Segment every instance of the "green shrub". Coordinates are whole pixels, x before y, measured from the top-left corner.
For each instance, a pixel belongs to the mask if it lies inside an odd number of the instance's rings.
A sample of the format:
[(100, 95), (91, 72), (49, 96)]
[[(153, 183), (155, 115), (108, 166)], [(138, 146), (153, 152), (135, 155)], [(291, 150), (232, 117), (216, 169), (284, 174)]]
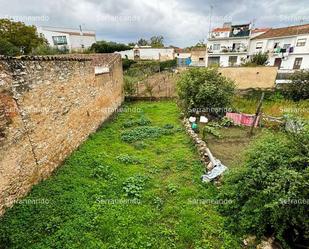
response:
[(206, 125), (203, 127), (202, 134), (203, 139), (206, 139), (208, 133), (209, 134), (210, 134), (218, 138), (221, 138), (221, 136), (220, 132), (219, 132), (217, 127), (215, 127), (208, 125)]
[(126, 164), (137, 164), (141, 163), (141, 160), (137, 158), (131, 156), (127, 154), (122, 154), (116, 157), (116, 159), (120, 162)]
[[(240, 231), (244, 234), (256, 234), (259, 236), (273, 234), (286, 248), (297, 243), (303, 243), (309, 237), (309, 214), (307, 208), (309, 198), (309, 170), (308, 166), (309, 156), (309, 131), (307, 127), (303, 134), (290, 135), (278, 133), (274, 134), (267, 133), (258, 139), (248, 152), (243, 168), (233, 171), (226, 176), (224, 184), (219, 197), (221, 199), (233, 200), (232, 205), (220, 205), (221, 212), (227, 216), (228, 226), (235, 231)], [(298, 201), (307, 203), (295, 203)]]
[(159, 62), (160, 70), (161, 71), (171, 69), (176, 67), (177, 66), (177, 62), (176, 59), (172, 59), (174, 60), (170, 60)]
[(122, 59), (123, 70), (125, 71), (129, 69), (132, 65), (136, 63), (136, 61), (125, 58), (126, 59)]
[(126, 121), (123, 125), (124, 128), (127, 128), (132, 127), (137, 125), (140, 126), (146, 126), (151, 124), (151, 121), (147, 118), (144, 116), (143, 115), (140, 119), (134, 120), (131, 119)]
[(121, 139), (126, 142), (130, 143), (135, 141), (142, 140), (146, 138), (157, 138), (162, 136), (163, 135), (169, 135), (174, 133), (174, 130), (161, 128), (162, 127), (150, 126), (145, 126), (141, 127), (137, 127), (131, 130), (123, 132), (121, 136)]
[(234, 126), (234, 121), (231, 119), (227, 117), (223, 117), (220, 122), (220, 125), (224, 127), (229, 127)]
[(247, 62), (243, 63), (242, 62), (242, 66), (262, 66), (266, 65), (266, 64), (268, 60), (268, 55), (265, 51), (265, 53), (260, 52), (258, 53), (253, 55)]
[(177, 89), (181, 104), (186, 112), (191, 112), (195, 109), (205, 109), (212, 110), (212, 115), (223, 115), (225, 110), (230, 107), (235, 91), (235, 85), (233, 81), (219, 74), (216, 68), (208, 69), (210, 68), (192, 68), (184, 72), (183, 72), (177, 84)]
[(146, 180), (147, 180), (146, 177), (139, 175), (137, 175), (133, 177), (129, 177), (123, 184), (123, 189), (125, 193), (126, 196), (129, 197), (137, 199), (140, 199), (142, 195), (142, 191), (143, 191)]
[(291, 83), (288, 83), (283, 86), (283, 92), (285, 96), (295, 101), (298, 101), (302, 99), (308, 99), (309, 97), (309, 71), (302, 70), (300, 71), (296, 71), (291, 77)]
[(8, 41), (1, 38), (0, 39), (0, 55), (15, 56), (19, 54), (20, 54), (20, 52), (18, 48)]
[(114, 179), (114, 175), (115, 174), (111, 173), (111, 169), (110, 166), (102, 165), (97, 165), (93, 170), (91, 177), (92, 176), (94, 178), (100, 178), (106, 180), (110, 180)]

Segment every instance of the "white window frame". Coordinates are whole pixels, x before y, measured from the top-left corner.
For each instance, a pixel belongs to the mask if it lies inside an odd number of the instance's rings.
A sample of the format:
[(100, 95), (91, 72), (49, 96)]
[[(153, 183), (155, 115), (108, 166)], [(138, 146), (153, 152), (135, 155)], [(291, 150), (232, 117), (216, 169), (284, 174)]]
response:
[(306, 45), (307, 38), (301, 38), (297, 39), (296, 47), (302, 47)]
[(257, 51), (258, 49), (262, 49), (263, 47), (263, 42), (258, 42), (257, 41), (256, 46)]
[[(221, 49), (221, 45), (219, 44), (213, 44), (213, 50), (216, 50), (217, 51)], [(215, 48), (218, 47), (218, 49)]]

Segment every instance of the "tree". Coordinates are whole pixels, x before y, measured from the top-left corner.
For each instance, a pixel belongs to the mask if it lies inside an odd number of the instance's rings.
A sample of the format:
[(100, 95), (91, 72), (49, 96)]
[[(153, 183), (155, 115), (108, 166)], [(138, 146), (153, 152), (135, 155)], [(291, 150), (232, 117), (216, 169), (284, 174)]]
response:
[(223, 205), (218, 208), (227, 218), (227, 226), (236, 232), (244, 234), (254, 234), (260, 237), (264, 235), (272, 235), (283, 244), (284, 248), (289, 248), (294, 245), (299, 244), (303, 244), (303, 248), (307, 248), (309, 235), (309, 214), (308, 210), (309, 190), (309, 170), (308, 166), (309, 154), (309, 127), (305, 126), (304, 130), (300, 134), (267, 133), (257, 139), (248, 151), (244, 162), (240, 168), (232, 170), (225, 176), (223, 185), (218, 198), (221, 200), (232, 200), (233, 202), (229, 205)]
[(117, 52), (131, 49), (131, 47), (127, 45), (120, 43), (103, 41), (99, 41), (93, 44), (92, 45), (90, 49), (91, 50), (97, 53), (112, 53), (117, 51), (119, 51)]
[(138, 46), (145, 46), (149, 45), (148, 41), (146, 39), (140, 38), (137, 43)]
[(128, 46), (133, 47), (135, 46), (135, 42), (130, 42), (129, 41)]
[(178, 97), (179, 95), (180, 102), (183, 107), (185, 112), (191, 112), (195, 109), (203, 109), (212, 110), (212, 115), (216, 116), (224, 114), (225, 110), (231, 106), (232, 99), (234, 95), (235, 85), (233, 81), (223, 76), (218, 72), (216, 68), (192, 68), (182, 73), (177, 83)]
[(42, 37), (37, 34), (36, 26), (28, 26), (21, 22), (15, 22), (8, 19), (0, 19), (0, 36), (2, 40), (2, 44), (6, 44), (2, 50), (6, 48), (8, 51), (1, 51), (1, 53), (6, 54), (11, 54), (13, 50), (13, 55), (22, 54), (29, 54), (34, 49), (43, 44), (47, 44), (47, 41)]
[(241, 65), (243, 66), (265, 66), (267, 63), (268, 59), (268, 55), (269, 54), (260, 52), (256, 54), (255, 54), (246, 62)]
[(13, 56), (18, 54), (20, 50), (18, 48), (8, 41), (4, 39), (0, 38), (0, 54), (2, 55)]
[(285, 96), (294, 100), (294, 101), (298, 101), (302, 99), (309, 99), (309, 71), (301, 70), (302, 71), (298, 71), (294, 72), (290, 78), (292, 82), (288, 83), (283, 86), (283, 92)]
[(164, 47), (163, 40), (164, 40), (163, 36), (159, 35), (160, 36), (154, 36), (150, 38), (150, 43), (151, 47), (158, 48)]

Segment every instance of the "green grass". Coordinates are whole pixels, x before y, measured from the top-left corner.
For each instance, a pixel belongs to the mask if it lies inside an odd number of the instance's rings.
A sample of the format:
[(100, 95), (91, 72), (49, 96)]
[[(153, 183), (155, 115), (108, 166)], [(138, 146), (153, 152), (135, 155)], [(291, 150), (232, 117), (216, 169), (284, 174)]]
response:
[[(267, 99), (263, 101), (262, 112), (268, 115), (276, 117), (281, 117), (285, 114), (293, 114), (297, 116), (301, 117), (305, 119), (309, 119), (309, 100), (302, 100), (298, 102), (295, 102), (291, 100), (283, 99), (277, 99), (275, 100)], [(234, 98), (233, 105), (235, 109), (241, 112), (251, 114), (255, 114), (256, 110), (259, 100), (251, 97), (251, 99), (238, 96)]]
[[(179, 118), (179, 110), (174, 102), (141, 102), (130, 104), (126, 107), (141, 109), (141, 113), (124, 112), (105, 124), (71, 155), (57, 171), (50, 178), (35, 186), (27, 197), (6, 212), (0, 221), (0, 248), (41, 248), (88, 248), (158, 248), (162, 249), (177, 248), (229, 248), (233, 249), (240, 248), (240, 239), (229, 233), (224, 226), (224, 218), (217, 212), (215, 204), (196, 204), (191, 201), (195, 199), (211, 200), (216, 197), (217, 191), (213, 184), (203, 185), (200, 180), (203, 168), (196, 150), (182, 128)], [(122, 141), (122, 134), (142, 127), (157, 127), (161, 134), (157, 136), (147, 136), (143, 134), (129, 142)], [(130, 119), (139, 121), (142, 116), (149, 119), (151, 123), (132, 122), (134, 126), (123, 125)], [(161, 132), (165, 129), (171, 132)]]

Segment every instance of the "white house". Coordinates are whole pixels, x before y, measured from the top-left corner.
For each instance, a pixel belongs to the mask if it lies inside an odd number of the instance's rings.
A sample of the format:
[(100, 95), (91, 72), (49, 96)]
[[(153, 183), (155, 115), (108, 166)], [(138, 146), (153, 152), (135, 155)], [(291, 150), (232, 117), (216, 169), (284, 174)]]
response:
[(61, 28), (57, 27), (53, 27), (41, 26), (43, 27), (38, 27), (38, 33), (43, 35), (47, 40), (50, 46), (55, 47), (59, 49), (80, 50), (84, 50), (82, 49), (88, 48), (94, 43), (96, 42), (96, 38), (95, 31), (78, 29)]
[(121, 58), (126, 58), (134, 60), (157, 60), (162, 61), (171, 60), (175, 58), (175, 52), (174, 48), (153, 48), (150, 46), (139, 46), (135, 45), (134, 49), (122, 51), (117, 53), (121, 54)]
[(250, 43), (249, 54), (251, 56), (259, 52), (268, 53), (269, 59), (269, 65), (278, 67), (280, 71), (291, 71), (299, 69), (309, 69), (309, 23), (304, 25), (292, 26), (288, 27), (278, 28), (271, 29), (264, 33), (260, 35), (253, 38)]
[(251, 29), (251, 24), (237, 25), (231, 25), (231, 23), (225, 23), (222, 28), (216, 28), (212, 30), (208, 39), (207, 50), (208, 50), (206, 66), (210, 66), (216, 64), (222, 67), (235, 66), (240, 65), (243, 61), (247, 59), (248, 55), (248, 51), (250, 40), (250, 38), (254, 37), (265, 32), (268, 29)]

